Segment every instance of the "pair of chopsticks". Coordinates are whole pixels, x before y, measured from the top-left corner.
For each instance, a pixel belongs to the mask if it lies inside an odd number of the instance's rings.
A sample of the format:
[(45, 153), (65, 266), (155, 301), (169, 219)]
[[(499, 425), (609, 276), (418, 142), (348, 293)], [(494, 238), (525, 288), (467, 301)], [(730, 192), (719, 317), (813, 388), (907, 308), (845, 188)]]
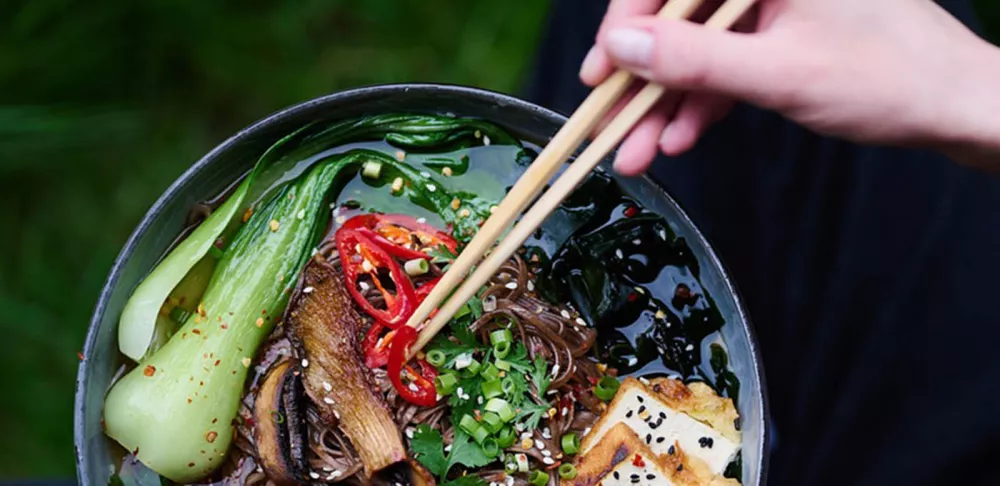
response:
[[(651, 83), (646, 85), (607, 126), (537, 201), (498, 245), (490, 251), (492, 245), (540, 192), (626, 90), (634, 78), (627, 71), (618, 71), (594, 89), (519, 179), (510, 191), (405, 325), (419, 329), (418, 339), (408, 351), (411, 356), (423, 348), (478, 291), (540, 225), (587, 176), (624, 138), (659, 100), (665, 92), (665, 88)], [(754, 4), (757, 0), (728, 0), (704, 23), (707, 28), (725, 30), (731, 28)], [(657, 13), (663, 19), (688, 19), (704, 0), (671, 0)], [(451, 292), (450, 297), (425, 326), (419, 327)], [(475, 270), (469, 277), (465, 277), (475, 265)], [(479, 260), (489, 252), (485, 260)]]

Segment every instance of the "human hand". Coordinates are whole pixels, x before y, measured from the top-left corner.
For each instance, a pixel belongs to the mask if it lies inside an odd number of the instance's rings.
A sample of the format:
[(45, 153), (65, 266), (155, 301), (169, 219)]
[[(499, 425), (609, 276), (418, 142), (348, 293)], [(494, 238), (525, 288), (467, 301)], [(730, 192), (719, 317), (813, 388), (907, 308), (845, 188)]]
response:
[(667, 100), (639, 123), (622, 145), (614, 167), (623, 174), (632, 175), (646, 171), (658, 148), (670, 156), (689, 150), (706, 129), (726, 114), (736, 99), (776, 111), (815, 131), (857, 141), (930, 146), (960, 155), (1000, 151), (1000, 50), (979, 38), (931, 0), (762, 0), (753, 18), (745, 19), (751, 33), (712, 31), (691, 22), (662, 20), (654, 16), (663, 0), (612, 0), (594, 46), (581, 67), (581, 80), (595, 86), (618, 67), (665, 86), (675, 93), (685, 92), (678, 104)]

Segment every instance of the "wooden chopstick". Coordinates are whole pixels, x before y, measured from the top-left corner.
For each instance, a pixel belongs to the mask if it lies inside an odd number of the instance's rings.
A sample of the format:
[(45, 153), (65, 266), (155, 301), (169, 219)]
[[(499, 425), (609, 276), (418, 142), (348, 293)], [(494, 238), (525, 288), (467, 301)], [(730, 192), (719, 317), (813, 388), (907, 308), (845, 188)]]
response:
[[(417, 341), (410, 348), (411, 356), (423, 348), (450, 320), (454, 315), (509, 258), (538, 227), (587, 176), (624, 138), (665, 93), (665, 87), (650, 83), (641, 90), (538, 200), (516, 225), (476, 268), (420, 332)], [(539, 179), (541, 174), (552, 174), (568, 158), (573, 148), (560, 145), (554, 148), (551, 157), (543, 161), (547, 166), (532, 172), (539, 161), (532, 164), (470, 244), (433, 290), (446, 295), (452, 287), (444, 285), (449, 274), (459, 274), (449, 281), (457, 283), (468, 269), (489, 249), (487, 243), (471, 247), (494, 218), (503, 217), (496, 226), (501, 229), (518, 216), (519, 210), (524, 208), (548, 179)], [(757, 0), (727, 0), (705, 24), (707, 28), (726, 30), (742, 17)], [(571, 127), (569, 121), (541, 154), (539, 160), (546, 154), (558, 139), (563, 143), (569, 140), (582, 140), (593, 127), (583, 130), (582, 126), (595, 124), (600, 115), (586, 114), (595, 118), (587, 122), (581, 121)], [(514, 191), (530, 173), (532, 177), (525, 186), (530, 185), (532, 193), (527, 197), (528, 189), (515, 195)], [(418, 325), (430, 314), (428, 309), (425, 314), (411, 318), (407, 325)], [(455, 266), (466, 256), (466, 266)], [(582, 110), (577, 110), (570, 119), (578, 118)], [(571, 129), (581, 131), (559, 137)], [(691, 12), (701, 2), (691, 2)], [(490, 234), (488, 238), (491, 243), (496, 236)], [(681, 2), (674, 0), (667, 7)]]
[[(618, 71), (597, 87), (592, 92), (551, 140), (535, 160), (522, 175), (470, 242), (407, 322), (409, 326), (418, 327), (461, 281), (517, 217), (537, 196), (567, 159), (595, 128), (601, 119), (621, 96), (633, 80), (632, 75), (625, 71)], [(689, 17), (704, 0), (671, 0), (658, 13), (660, 17), (679, 19)]]

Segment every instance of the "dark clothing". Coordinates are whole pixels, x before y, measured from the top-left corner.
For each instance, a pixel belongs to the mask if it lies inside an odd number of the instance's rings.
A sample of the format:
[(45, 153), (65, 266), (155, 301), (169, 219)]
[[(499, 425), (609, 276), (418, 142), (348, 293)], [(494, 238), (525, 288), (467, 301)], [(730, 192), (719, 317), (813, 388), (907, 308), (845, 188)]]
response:
[[(693, 152), (679, 158), (657, 161), (652, 174), (676, 197), (713, 244), (742, 292), (758, 333), (765, 363), (776, 436), (769, 475), (770, 485), (1000, 484), (1000, 474), (992, 468), (992, 452), (1000, 448), (1000, 299), (1000, 178), (963, 168), (932, 152), (863, 146), (818, 136), (772, 113), (741, 105), (722, 123), (712, 129)], [(569, 114), (589, 92), (577, 79), (578, 66), (591, 44), (607, 3), (594, 0), (556, 0), (527, 96), (533, 101)], [(943, 5), (968, 23), (972, 21), (971, 7), (964, 1), (944, 1)]]

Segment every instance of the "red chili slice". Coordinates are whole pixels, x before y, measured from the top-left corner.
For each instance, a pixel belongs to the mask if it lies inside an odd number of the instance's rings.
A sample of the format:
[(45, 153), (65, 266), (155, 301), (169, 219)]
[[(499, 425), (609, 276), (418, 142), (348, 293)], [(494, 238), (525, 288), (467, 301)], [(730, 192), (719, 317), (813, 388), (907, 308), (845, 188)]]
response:
[(438, 284), (442, 277), (438, 277), (426, 282), (415, 289), (415, 294), (418, 301), (418, 305), (423, 302), (436, 285)]
[(419, 222), (416, 218), (401, 214), (377, 214), (372, 213), (353, 217), (344, 223), (343, 228), (357, 231), (370, 239), (387, 252), (396, 257), (410, 260), (418, 258), (428, 259), (432, 257), (424, 251), (443, 245), (453, 253), (457, 252), (458, 242), (447, 233), (431, 225)]
[[(357, 231), (342, 228), (336, 232), (336, 242), (347, 284), (348, 290), (361, 308), (378, 321), (394, 328), (406, 322), (417, 307), (417, 298), (410, 280), (398, 262), (369, 239)], [(385, 301), (386, 309), (376, 309), (358, 290), (359, 279), (366, 274), (371, 277), (371, 285), (375, 285)], [(395, 291), (387, 289), (382, 280), (386, 275), (392, 282)], [(387, 275), (379, 270), (387, 271)]]
[(371, 327), (365, 337), (362, 344), (365, 361), (365, 364), (371, 369), (381, 368), (387, 364), (389, 359), (389, 346), (394, 336), (394, 331), (390, 330), (386, 335), (381, 334), (389, 327), (376, 321)]
[(389, 377), (400, 396), (409, 402), (418, 405), (428, 407), (434, 406), (437, 401), (436, 389), (433, 382), (436, 370), (431, 374), (432, 367), (425, 362), (416, 361), (422, 370), (418, 373), (413, 367), (405, 366), (411, 380), (409, 384), (404, 384), (402, 380), (402, 374), (409, 347), (417, 340), (418, 334), (414, 327), (404, 325), (398, 328), (390, 346), (389, 360), (387, 369)]

